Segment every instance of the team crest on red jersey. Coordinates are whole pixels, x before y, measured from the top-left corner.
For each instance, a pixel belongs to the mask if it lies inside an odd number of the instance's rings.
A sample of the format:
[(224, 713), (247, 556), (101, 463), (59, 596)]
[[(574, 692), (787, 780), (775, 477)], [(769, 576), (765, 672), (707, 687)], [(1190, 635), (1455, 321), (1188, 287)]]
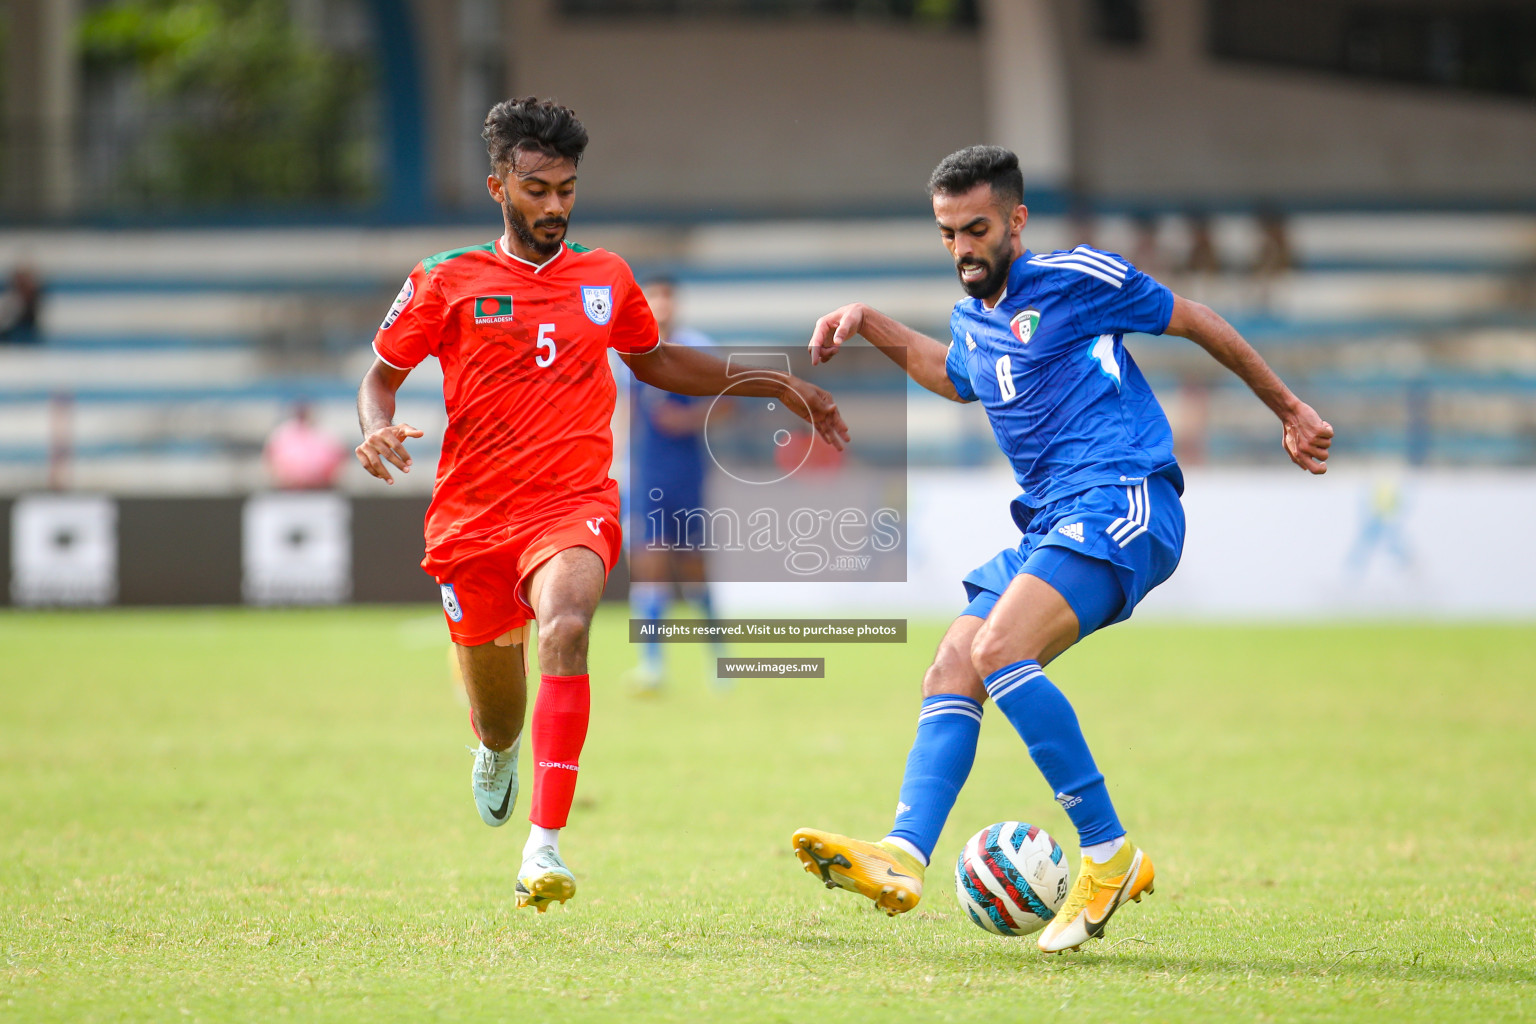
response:
[(612, 291), (611, 286), (585, 286), (581, 288), (584, 310), (589, 320), (600, 326), (608, 323), (612, 313)]
[(498, 296), (477, 296), (474, 301), (474, 323), (499, 323), (513, 321), (513, 297), (508, 294)]

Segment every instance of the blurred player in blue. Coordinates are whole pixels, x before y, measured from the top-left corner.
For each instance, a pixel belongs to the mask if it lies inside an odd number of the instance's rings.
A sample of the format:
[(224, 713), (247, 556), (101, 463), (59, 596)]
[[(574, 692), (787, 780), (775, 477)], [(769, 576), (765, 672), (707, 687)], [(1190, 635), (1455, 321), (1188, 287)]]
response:
[[(701, 545), (704, 519), (688, 512), (704, 508), (703, 485), (708, 458), (703, 433), (714, 398), (685, 396), (658, 389), (634, 380), (631, 389), (632, 464), (630, 468), (631, 548), (631, 615), (637, 619), (656, 619), (665, 617), (675, 584), (684, 599), (696, 605), (705, 619), (715, 618)], [(662, 341), (697, 348), (713, 348), (713, 342), (703, 333), (676, 325), (675, 281), (660, 277), (649, 279), (642, 288), (658, 324)], [(640, 664), (629, 676), (632, 687), (641, 696), (659, 691), (665, 681), (661, 643), (643, 643)], [(725, 652), (717, 645), (712, 648), (712, 664)], [(716, 673), (710, 673), (717, 687), (724, 685)]]
[[(937, 223), (968, 297), (955, 304), (947, 347), (862, 304), (847, 305), (818, 320), (810, 344), (813, 361), (830, 360), (849, 337), (859, 334), (904, 366), (916, 383), (954, 402), (981, 402), (1022, 491), (1010, 508), (1023, 540), (964, 577), (968, 605), (947, 632), (924, 679), (917, 734), (908, 759), (892, 830), (882, 842), (868, 842), (803, 828), (791, 840), (806, 869), (827, 884), (861, 893), (894, 915), (918, 905), (925, 867), (973, 762), (984, 702), (989, 696), (1023, 739), (1030, 755), (1079, 833), (1081, 868), (1064, 904), (1037, 939), (1040, 950), (1058, 953), (1100, 936), (1117, 908), (1154, 888), (1152, 859), (1127, 838), (1071, 705), (1042, 668), (1091, 632), (1129, 617), (1139, 600), (1173, 573), (1183, 547), (1182, 479), (1167, 418), (1122, 341), (1125, 333), (1170, 334), (1191, 339), (1245, 382), (1281, 421), (1284, 448), (1298, 467), (1323, 474), (1334, 430), (1293, 394), (1237, 331), (1208, 307), (1183, 299), (1117, 255), (1085, 247), (1039, 255), (1024, 248), (1023, 179), (1013, 152), (979, 145), (954, 153), (939, 164), (928, 183)], [(990, 891), (971, 894), (984, 907), (997, 901)], [(997, 879), (996, 885), (1024, 884), (1022, 879)]]

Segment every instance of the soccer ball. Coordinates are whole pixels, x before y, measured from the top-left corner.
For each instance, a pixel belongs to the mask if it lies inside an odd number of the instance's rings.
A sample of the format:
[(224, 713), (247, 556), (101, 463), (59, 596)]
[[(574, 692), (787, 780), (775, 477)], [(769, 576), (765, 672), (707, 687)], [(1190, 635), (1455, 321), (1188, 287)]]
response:
[(1044, 830), (1030, 824), (1010, 821), (989, 826), (968, 839), (955, 866), (956, 898), (974, 923), (991, 933), (1008, 936), (1024, 936), (1045, 927), (1065, 901), (1071, 876), (1061, 846)]

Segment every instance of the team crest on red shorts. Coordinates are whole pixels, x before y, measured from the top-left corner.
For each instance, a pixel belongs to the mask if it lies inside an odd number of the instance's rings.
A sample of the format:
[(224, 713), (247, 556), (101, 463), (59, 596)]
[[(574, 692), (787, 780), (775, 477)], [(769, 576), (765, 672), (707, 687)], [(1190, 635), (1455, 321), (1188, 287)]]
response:
[(446, 615), (455, 623), (462, 621), (463, 613), (456, 596), (453, 586), (449, 584), (441, 584), (440, 587), (443, 605)]

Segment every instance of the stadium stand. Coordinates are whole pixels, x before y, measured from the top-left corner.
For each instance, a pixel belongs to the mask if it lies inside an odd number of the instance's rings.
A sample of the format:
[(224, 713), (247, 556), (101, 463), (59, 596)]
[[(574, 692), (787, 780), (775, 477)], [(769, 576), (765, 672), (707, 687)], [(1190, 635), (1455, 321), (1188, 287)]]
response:
[[(373, 328), (410, 266), (423, 255), (472, 242), (496, 229), (479, 224), (392, 231), (348, 228), (172, 231), (29, 230), (0, 233), (0, 267), (31, 265), (45, 282), (41, 345), (0, 347), (0, 472), (7, 492), (58, 484), (120, 492), (234, 493), (262, 486), (261, 441), (295, 399), (311, 401), (319, 424), (347, 439), (355, 433), (352, 399)], [(1313, 396), (1340, 430), (1338, 454), (1356, 458), (1390, 457), (1416, 463), (1536, 465), (1536, 215), (1414, 212), (1296, 212), (1285, 221), (1285, 266), (1261, 269), (1266, 225), (1248, 213), (1223, 213), (1209, 221), (1219, 271), (1183, 272), (1190, 227), (1183, 210), (1148, 216), (1124, 210), (1095, 218), (1032, 218), (1025, 240), (1037, 251), (1089, 242), (1158, 265), (1173, 288), (1226, 313), (1302, 393)], [(928, 224), (915, 218), (859, 221), (723, 221), (684, 226), (576, 223), (572, 237), (620, 251), (640, 270), (666, 270), (678, 278), (685, 321), (731, 344), (799, 342), (819, 314), (857, 297), (943, 337), (949, 307), (958, 294), (947, 259)], [(1272, 423), (1209, 359), (1177, 339), (1137, 338), (1132, 350), (1168, 405), (1186, 462), (1276, 462)], [(914, 390), (910, 395), (910, 455), (915, 464), (978, 464), (997, 457), (983, 418)], [(443, 420), (438, 380), (430, 365), (413, 375), (402, 395), (401, 416), (429, 431), (419, 455), (428, 469)], [(426, 489), (431, 473), (417, 471), (404, 486)]]

